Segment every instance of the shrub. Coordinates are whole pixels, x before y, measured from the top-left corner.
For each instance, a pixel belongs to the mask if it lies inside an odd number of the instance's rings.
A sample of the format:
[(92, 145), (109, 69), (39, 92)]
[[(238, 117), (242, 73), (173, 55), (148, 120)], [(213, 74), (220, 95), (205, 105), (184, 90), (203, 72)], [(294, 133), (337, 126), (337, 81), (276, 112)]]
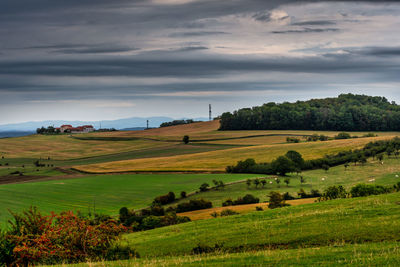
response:
[(351, 135), (350, 134), (345, 132), (342, 132), (340, 133), (333, 138), (338, 139), (350, 139), (351, 137)]
[(228, 199), (223, 202), (222, 201), (222, 206), (232, 206), (233, 204), (232, 198), (231, 200), (230, 198)]
[(161, 205), (165, 205), (174, 202), (176, 198), (175, 199), (175, 194), (173, 192), (169, 192), (168, 194), (156, 197), (153, 202), (153, 203), (157, 203)]
[(97, 260), (106, 259), (116, 240), (121, 233), (129, 231), (129, 229), (119, 224), (113, 220), (109, 220), (95, 224), (88, 220), (80, 217), (71, 212), (66, 212), (45, 216), (38, 212), (36, 208), (32, 208), (20, 214), (12, 213), (13, 219), (10, 223), (10, 229), (6, 236), (6, 241), (14, 246), (11, 265), (23, 265), (25, 266), (39, 264), (67, 263), (91, 260)]
[(177, 205), (176, 211), (177, 213), (191, 211), (196, 210), (207, 209), (212, 207), (212, 203), (213, 202), (202, 199), (193, 199), (195, 200), (191, 200), (188, 202), (182, 203)]
[(223, 244), (215, 244), (214, 247), (213, 247), (206, 245), (202, 244), (198, 244), (195, 248), (192, 249), (192, 254), (200, 254), (209, 253), (222, 250), (223, 248)]
[(204, 192), (208, 190), (209, 188), (209, 184), (207, 183), (203, 183), (199, 188), (200, 192)]
[(300, 141), (300, 139), (293, 137), (287, 137), (286, 140), (288, 143), (299, 143)]
[(287, 192), (283, 194), (283, 199), (286, 200), (292, 200), (296, 198), (292, 196), (288, 193), (290, 192)]
[(289, 204), (286, 204), (284, 199), (283, 198), (283, 197), (279, 192), (271, 191), (269, 195), (269, 203), (268, 207), (271, 209), (287, 206), (289, 206)]
[(221, 217), (225, 216), (238, 215), (239, 213), (234, 211), (230, 209), (226, 209), (222, 211), (221, 211), (220, 215)]
[(379, 185), (371, 185), (363, 184), (359, 184), (351, 188), (350, 193), (352, 197), (360, 197), (372, 195), (377, 195), (386, 193), (390, 192), (390, 189)]
[(263, 211), (263, 208), (260, 206), (256, 206), (256, 211)]
[(184, 144), (188, 144), (189, 142), (189, 137), (190, 136), (186, 135), (182, 138), (182, 140)]
[(148, 229), (152, 229), (163, 226), (162, 225), (161, 222), (161, 218), (156, 216), (151, 215), (149, 216), (144, 218), (141, 227), (146, 230)]
[(259, 203), (259, 198), (255, 197), (254, 196), (250, 194), (246, 194), (244, 197), (240, 197), (236, 200), (232, 201), (234, 200), (229, 199), (225, 200), (222, 204), (222, 206), (223, 206), (242, 205), (247, 204)]
[(186, 198), (187, 197), (187, 193), (184, 191), (183, 190), (180, 194), (181, 198)]
[(347, 193), (343, 186), (341, 185), (337, 186), (330, 186), (326, 189), (325, 190), (323, 196), (326, 199), (333, 199), (342, 198), (346, 198)]

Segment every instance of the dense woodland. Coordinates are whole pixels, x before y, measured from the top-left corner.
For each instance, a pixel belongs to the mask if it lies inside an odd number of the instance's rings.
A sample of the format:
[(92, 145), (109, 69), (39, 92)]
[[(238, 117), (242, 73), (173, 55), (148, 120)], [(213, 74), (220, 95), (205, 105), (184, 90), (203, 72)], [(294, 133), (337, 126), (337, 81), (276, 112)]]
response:
[(393, 102), (389, 102), (385, 97), (375, 97), (363, 95), (343, 94), (336, 98), (314, 99), (307, 101), (299, 101), (292, 103), (287, 102), (280, 104), (272, 102), (259, 106), (251, 108), (244, 108), (232, 113), (228, 112), (222, 114), (220, 130), (327, 130), (350, 131), (400, 131), (400, 106)]

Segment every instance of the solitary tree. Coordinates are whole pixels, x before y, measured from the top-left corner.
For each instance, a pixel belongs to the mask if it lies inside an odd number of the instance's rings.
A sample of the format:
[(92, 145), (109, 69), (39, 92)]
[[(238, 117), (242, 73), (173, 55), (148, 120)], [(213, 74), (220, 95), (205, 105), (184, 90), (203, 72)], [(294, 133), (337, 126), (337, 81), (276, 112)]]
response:
[(266, 184), (266, 180), (264, 179), (262, 179), (261, 182), (263, 188), (264, 188)]
[(209, 186), (209, 184), (208, 183), (204, 183), (199, 187), (201, 188), (199, 188), (201, 192), (204, 192), (208, 190)]
[(257, 178), (253, 180), (253, 184), (254, 183), (256, 188), (258, 188), (258, 186), (260, 183), (259, 179)]
[(306, 182), (306, 179), (302, 176), (300, 176), (300, 180), (301, 184), (302, 184)]
[(288, 206), (288, 204), (285, 204), (285, 201), (283, 197), (279, 192), (271, 191), (269, 195), (269, 203), (268, 208), (272, 209), (281, 207), (286, 206)]
[(182, 140), (183, 140), (184, 144), (188, 144), (189, 142), (189, 136), (187, 135), (185, 135)]
[(281, 182), (279, 178), (276, 178), (275, 180), (279, 188), (281, 186), (279, 185), (280, 183)]
[(250, 188), (252, 181), (251, 183), (251, 179), (247, 179), (246, 182), (246, 183), (249, 189), (249, 186)]
[(290, 181), (290, 179), (289, 178), (285, 178), (284, 181), (286, 184), (288, 188)]

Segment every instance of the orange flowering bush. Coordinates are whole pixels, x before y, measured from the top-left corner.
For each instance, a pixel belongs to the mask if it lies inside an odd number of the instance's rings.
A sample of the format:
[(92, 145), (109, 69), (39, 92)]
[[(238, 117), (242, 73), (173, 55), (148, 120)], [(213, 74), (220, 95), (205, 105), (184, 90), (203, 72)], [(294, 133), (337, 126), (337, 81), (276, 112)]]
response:
[[(14, 220), (11, 224), (11, 230), (7, 233), (6, 238), (8, 242), (14, 245), (12, 252), (13, 262), (6, 264), (15, 265), (25, 265), (37, 263), (77, 262), (90, 260), (115, 259), (115, 254), (127, 258), (132, 257), (137, 255), (134, 251), (128, 248), (115, 247), (115, 242), (121, 233), (128, 232), (130, 229), (118, 223), (114, 220), (110, 219), (94, 224), (91, 220), (77, 216), (72, 212), (64, 212), (60, 214), (53, 213), (47, 216), (43, 215), (34, 208), (32, 208), (21, 215), (13, 214)], [(122, 249), (123, 253), (117, 250)]]

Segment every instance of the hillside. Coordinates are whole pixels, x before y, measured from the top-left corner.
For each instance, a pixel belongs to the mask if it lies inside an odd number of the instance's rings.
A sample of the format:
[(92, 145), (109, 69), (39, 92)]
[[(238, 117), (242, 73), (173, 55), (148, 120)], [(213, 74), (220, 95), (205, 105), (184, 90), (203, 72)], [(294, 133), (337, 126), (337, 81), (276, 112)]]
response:
[(398, 209), (398, 203), (400, 199), (400, 193), (386, 195), (329, 201), (251, 213), (244, 215), (231, 216), (199, 221), (142, 232), (134, 233), (126, 236), (125, 240), (132, 246), (136, 248), (143, 257), (157, 257), (169, 255), (177, 256), (190, 254), (192, 249), (200, 244), (212, 247), (216, 244), (221, 244), (225, 252), (238, 252), (268, 249), (276, 249), (321, 248), (334, 245), (341, 246), (348, 244), (379, 243), (383, 241), (394, 242), (399, 241), (400, 227), (400, 209)]
[(271, 102), (257, 107), (241, 109), (232, 113), (228, 112), (221, 115), (221, 130), (325, 130), (348, 131), (396, 131), (400, 130), (400, 106), (392, 102), (383, 97), (373, 97), (364, 95), (342, 94), (336, 98), (314, 99), (306, 101), (298, 101), (294, 103), (290, 103), (286, 102), (281, 104)]

